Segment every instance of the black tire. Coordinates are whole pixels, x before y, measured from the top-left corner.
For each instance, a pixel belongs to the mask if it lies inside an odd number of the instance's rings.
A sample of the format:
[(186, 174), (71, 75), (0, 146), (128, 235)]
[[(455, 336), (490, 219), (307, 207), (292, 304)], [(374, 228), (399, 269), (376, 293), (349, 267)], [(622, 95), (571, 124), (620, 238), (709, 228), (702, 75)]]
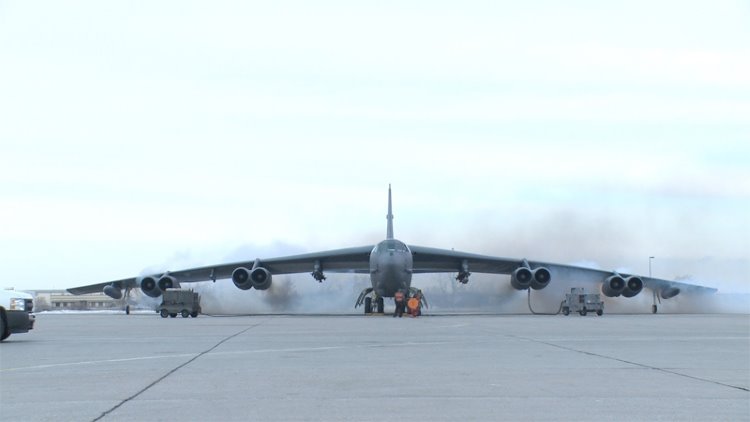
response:
[(580, 315), (582, 316), (586, 316), (587, 314), (587, 310), (588, 309), (584, 308), (580, 311)]
[(570, 313), (570, 309), (568, 307), (564, 307), (562, 310), (563, 314), (566, 316), (568, 316)]
[(181, 316), (184, 318), (188, 318), (189, 316), (189, 312), (186, 310), (182, 310), (181, 312)]
[(657, 305), (652, 305), (652, 313), (655, 314), (656, 314), (658, 310)]
[(169, 315), (168, 311), (166, 309), (162, 309), (160, 312), (160, 316), (163, 318), (167, 318)]
[(602, 316), (603, 314), (603, 310), (600, 309), (596, 311), (597, 316)]
[(4, 340), (10, 336), (10, 330), (8, 329), (5, 314), (2, 312), (0, 312), (0, 341)]
[(371, 314), (372, 312), (372, 298), (368, 297), (366, 297), (365, 300), (364, 305), (365, 303), (364, 309), (364, 313), (367, 314)]
[(383, 297), (378, 297), (377, 301), (376, 302), (377, 312), (380, 313), (384, 313), (384, 301)]
[(169, 314), (170, 318), (176, 318), (177, 314), (175, 313), (171, 313)]
[(127, 316), (128, 315), (130, 314), (130, 307), (128, 304), (125, 308), (125, 312)]
[(193, 311), (190, 315), (192, 318), (196, 318), (198, 316), (198, 312), (197, 311)]

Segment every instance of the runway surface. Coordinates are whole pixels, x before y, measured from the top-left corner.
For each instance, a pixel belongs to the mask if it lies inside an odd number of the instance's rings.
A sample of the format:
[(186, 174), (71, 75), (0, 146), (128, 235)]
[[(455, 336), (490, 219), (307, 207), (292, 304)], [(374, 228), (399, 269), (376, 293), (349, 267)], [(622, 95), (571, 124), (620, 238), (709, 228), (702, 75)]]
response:
[(724, 421), (750, 420), (750, 315), (611, 315), (597, 316), (454, 315), (396, 319), (386, 316), (254, 316), (163, 319), (151, 313), (132, 315), (82, 314), (39, 314), (34, 332), (14, 335), (0, 345), (0, 421), (119, 421), (286, 421), (309, 420), (344, 421), (572, 420), (595, 421), (711, 420)]

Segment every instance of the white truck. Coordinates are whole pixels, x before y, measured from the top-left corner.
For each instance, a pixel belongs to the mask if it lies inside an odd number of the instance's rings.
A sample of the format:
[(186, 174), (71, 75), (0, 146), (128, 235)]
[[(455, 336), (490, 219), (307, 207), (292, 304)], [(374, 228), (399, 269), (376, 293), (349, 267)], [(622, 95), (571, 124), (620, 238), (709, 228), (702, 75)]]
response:
[(578, 312), (581, 316), (585, 316), (589, 312), (594, 312), (600, 317), (603, 313), (604, 302), (601, 299), (599, 294), (592, 293), (588, 293), (582, 288), (571, 288), (571, 292), (566, 294), (565, 299), (562, 305), (562, 313), (567, 316), (572, 312)]
[(21, 333), (25, 333), (34, 328), (35, 316), (32, 312), (33, 310), (33, 297), (29, 294), (13, 290), (3, 290), (0, 290), (0, 341), (4, 340), (12, 334)]

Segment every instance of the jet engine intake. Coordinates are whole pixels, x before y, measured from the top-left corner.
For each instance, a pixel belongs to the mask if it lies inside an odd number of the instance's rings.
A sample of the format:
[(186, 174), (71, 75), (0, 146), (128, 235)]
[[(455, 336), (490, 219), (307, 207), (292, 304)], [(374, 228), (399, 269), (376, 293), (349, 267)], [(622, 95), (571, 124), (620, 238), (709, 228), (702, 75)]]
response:
[(667, 287), (660, 290), (660, 294), (661, 298), (665, 299), (669, 299), (679, 294), (680, 293), (680, 289), (675, 287)]
[(242, 290), (247, 290), (253, 287), (253, 283), (250, 279), (250, 271), (244, 267), (240, 267), (233, 270), (231, 278), (236, 287)]
[(530, 287), (535, 290), (539, 290), (544, 288), (550, 283), (551, 279), (551, 273), (547, 268), (541, 267), (533, 270), (532, 274), (533, 276), (530, 283)]
[(105, 294), (114, 299), (121, 299), (122, 297), (122, 290), (119, 288), (113, 285), (108, 285), (103, 288), (104, 295)]
[(625, 281), (625, 286), (622, 292), (622, 296), (627, 298), (634, 297), (642, 291), (643, 287), (643, 282), (641, 278), (636, 276), (629, 276)]
[(159, 279), (157, 284), (160, 290), (162, 291), (166, 291), (166, 289), (171, 288), (178, 288), (179, 284), (176, 278), (169, 276), (165, 275)]
[(143, 292), (148, 296), (154, 298), (158, 297), (163, 293), (159, 288), (157, 281), (154, 277), (148, 276), (142, 279), (140, 285)]
[(604, 295), (608, 297), (616, 297), (620, 296), (623, 292), (625, 288), (625, 280), (621, 276), (617, 275), (612, 275), (604, 280), (602, 285), (601, 290)]
[(272, 280), (272, 276), (270, 272), (266, 269), (262, 267), (256, 267), (251, 271), (250, 275), (250, 279), (254, 288), (258, 290), (264, 290), (268, 289), (271, 285)]
[(530, 286), (532, 282), (533, 276), (531, 270), (525, 267), (518, 267), (511, 275), (511, 283), (512, 287), (518, 290), (527, 290)]

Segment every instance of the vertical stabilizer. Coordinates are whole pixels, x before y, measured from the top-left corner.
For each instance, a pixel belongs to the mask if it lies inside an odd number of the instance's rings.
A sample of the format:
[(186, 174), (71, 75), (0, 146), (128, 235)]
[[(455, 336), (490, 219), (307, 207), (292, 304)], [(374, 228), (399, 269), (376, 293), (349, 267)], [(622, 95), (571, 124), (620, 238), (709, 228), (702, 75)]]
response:
[(389, 183), (388, 199), (388, 203), (387, 226), (387, 239), (394, 239), (393, 228), (393, 219), (392, 208), (391, 187)]

